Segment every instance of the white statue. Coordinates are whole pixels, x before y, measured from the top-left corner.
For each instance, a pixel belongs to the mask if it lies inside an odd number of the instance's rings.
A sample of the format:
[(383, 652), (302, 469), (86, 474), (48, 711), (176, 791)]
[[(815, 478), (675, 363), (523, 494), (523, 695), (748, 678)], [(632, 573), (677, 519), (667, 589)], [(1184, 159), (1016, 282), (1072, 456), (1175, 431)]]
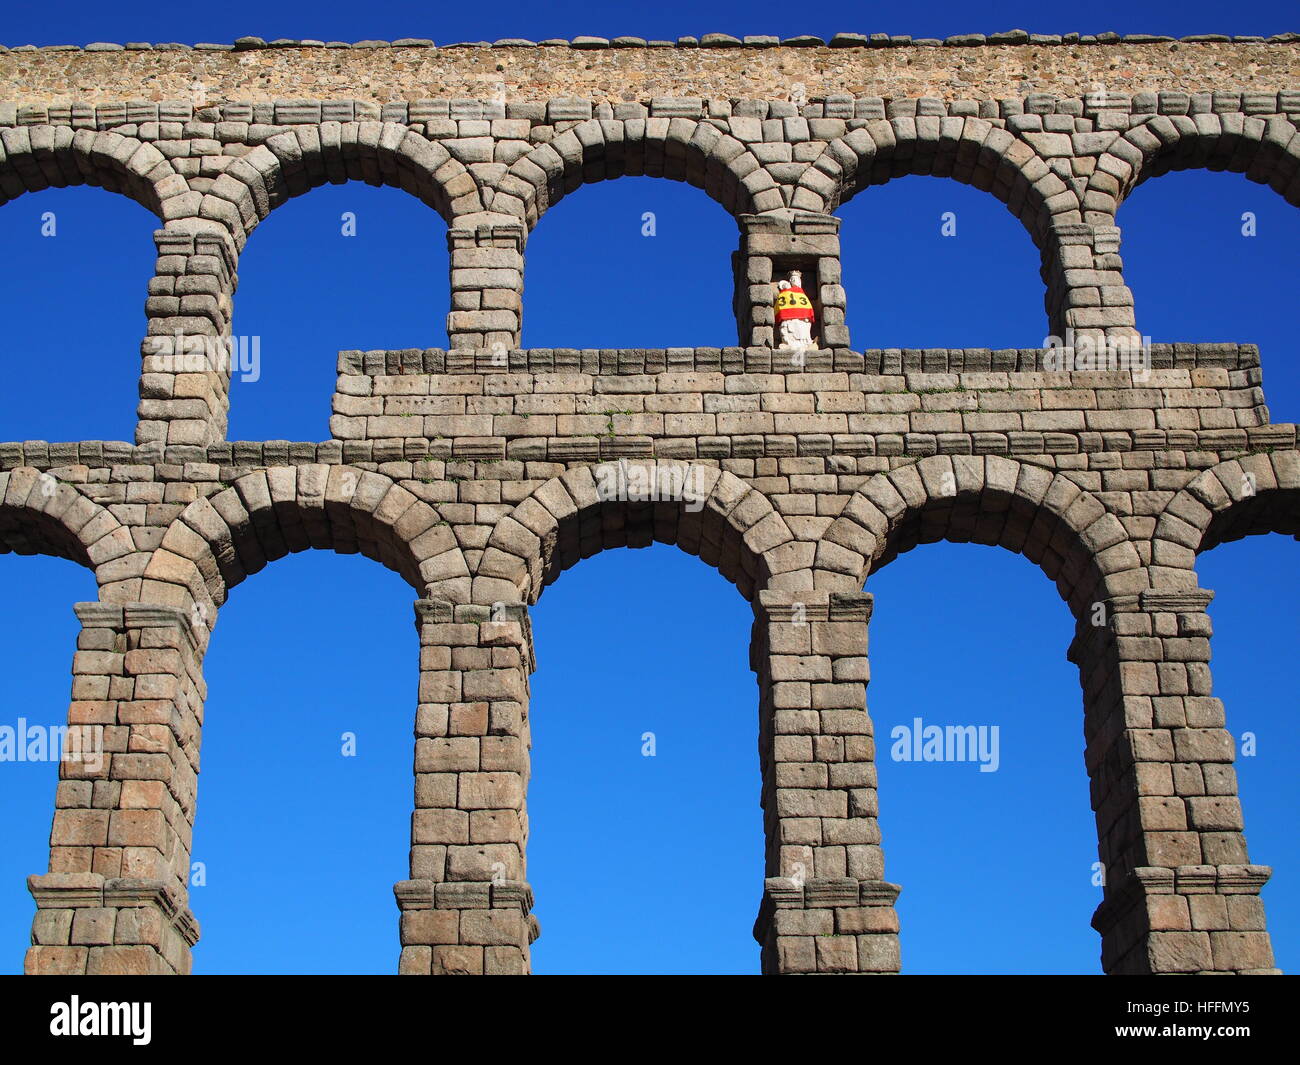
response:
[(789, 279), (778, 282), (778, 291), (775, 303), (775, 310), (781, 350), (802, 352), (813, 348), (812, 333), (814, 313), (811, 301), (802, 288), (801, 271), (794, 270), (789, 273)]

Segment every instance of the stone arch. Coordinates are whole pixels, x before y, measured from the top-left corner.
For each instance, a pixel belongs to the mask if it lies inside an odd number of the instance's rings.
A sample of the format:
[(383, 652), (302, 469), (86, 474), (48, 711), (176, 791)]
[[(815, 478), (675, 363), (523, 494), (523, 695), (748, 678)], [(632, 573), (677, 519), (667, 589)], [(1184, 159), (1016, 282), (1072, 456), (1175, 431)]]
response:
[(1081, 221), (1078, 197), (1029, 144), (982, 118), (924, 116), (874, 121), (829, 143), (824, 153), (800, 179), (800, 187), (819, 194), (833, 211), (865, 188), (907, 175), (949, 177), (995, 195), (1020, 220), (1040, 250), (1048, 250), (1049, 230), (1059, 225)]
[(651, 176), (683, 181), (702, 189), (733, 216), (786, 207), (776, 180), (741, 142), (713, 125), (686, 118), (660, 118), (625, 122), (590, 120), (575, 125), (515, 161), (492, 195), (492, 210), (520, 218), (531, 230), (549, 207), (583, 184), (625, 176)]
[[(1283, 116), (1261, 117), (1234, 112), (1187, 115), (1153, 115), (1114, 138), (1089, 178), (1083, 198), (1088, 220), (1099, 239), (1093, 242), (1096, 252), (1118, 252), (1121, 232), (1115, 220), (1119, 209), (1139, 184), (1168, 172), (1195, 169), (1236, 172), (1257, 183), (1268, 185), (1291, 204), (1300, 206), (1300, 138), (1294, 124)], [(1098, 254), (1094, 260), (1094, 271), (1113, 291), (1103, 302), (1115, 308), (1124, 303), (1135, 336), (1141, 304), (1121, 281), (1122, 264), (1116, 254)], [(1078, 313), (1087, 316), (1094, 312), (1081, 308)]]
[(1026, 556), (1046, 573), (1078, 619), (1098, 599), (1145, 588), (1147, 579), (1140, 558), (1123, 525), (1097, 498), (1068, 478), (1050, 470), (998, 456), (939, 456), (873, 476), (855, 493), (818, 545), (816, 560), (818, 579), (834, 591), (857, 592), (871, 573), (917, 545), (945, 540), (1001, 546)]
[[(764, 494), (731, 473), (700, 464), (663, 462), (623, 463), (576, 467), (544, 483), (496, 523), (474, 577), (474, 601), (517, 600), (535, 604), (545, 587), (576, 562), (611, 547), (644, 547), (653, 542), (675, 544), (720, 571), (751, 602), (757, 590), (767, 587), (811, 588), (812, 545), (797, 543), (786, 523)], [(609, 487), (617, 483), (620, 467), (641, 484), (686, 486), (684, 492), (660, 491), (677, 497), (668, 502), (631, 502)]]
[(99, 584), (104, 585), (112, 579), (110, 563), (134, 552), (135, 548), (129, 530), (109, 511), (85, 496), (74, 487), (32, 467), (19, 467), (0, 474), (0, 552), (24, 555), (43, 554), (68, 559), (94, 571)]
[(35, 125), (0, 128), (0, 204), (27, 192), (85, 184), (127, 195), (163, 220), (190, 216), (198, 214), (198, 194), (192, 193), (186, 179), (176, 171), (168, 159), (153, 145), (110, 131), (75, 130), (65, 125)]
[(291, 553), (314, 548), (366, 555), (402, 576), (421, 597), (438, 582), (468, 595), (469, 574), (453, 531), (432, 507), (385, 475), (342, 465), (309, 464), (266, 468), (248, 473), (217, 494), (194, 501), (171, 523), (143, 573), (149, 600), (183, 607), (190, 602), (220, 607), (233, 587), (271, 562)]
[[(1001, 546), (1029, 558), (1054, 582), (1075, 618), (1075, 635), (1066, 657), (1078, 667), (1082, 693), (1084, 757), (1098, 837), (1098, 855), (1107, 872), (1107, 901), (1120, 897), (1128, 875), (1137, 865), (1153, 865), (1143, 848), (1149, 840), (1145, 809), (1138, 797), (1133, 766), (1144, 753), (1128, 730), (1143, 728), (1141, 715), (1133, 713), (1148, 693), (1142, 686), (1159, 667), (1139, 660), (1154, 641), (1129, 638), (1141, 628), (1136, 612), (1152, 579), (1124, 525), (1093, 495), (1059, 472), (1000, 456), (939, 456), (873, 476), (854, 496), (818, 546), (818, 567), (842, 574), (841, 591), (855, 591), (869, 574), (918, 544), (944, 540)], [(1130, 924), (1093, 921), (1102, 936), (1103, 965), (1109, 970), (1136, 939)]]
[(204, 198), (204, 215), (225, 222), (240, 248), (254, 228), (277, 206), (326, 183), (341, 184), (351, 180), (403, 189), (437, 211), (449, 224), (457, 217), (484, 210), (478, 187), (467, 169), (443, 146), (395, 122), (325, 122), (318, 125), (302, 125), (277, 134), (227, 166)]
[(1165, 116), (1157, 115), (1121, 134), (1099, 160), (1087, 191), (1113, 200), (1118, 207), (1140, 183), (1170, 171), (1199, 168), (1242, 173), (1251, 181), (1270, 186), (1292, 204), (1300, 207), (1300, 136), (1295, 125), (1283, 116), (1264, 118), (1236, 112)]
[[(1192, 572), (1196, 555), (1228, 541), (1274, 532), (1300, 539), (1300, 450), (1284, 450), (1243, 456), (1219, 463), (1197, 475), (1163, 510), (1156, 525), (1153, 561), (1157, 566)], [(1190, 579), (1195, 588), (1194, 571)]]

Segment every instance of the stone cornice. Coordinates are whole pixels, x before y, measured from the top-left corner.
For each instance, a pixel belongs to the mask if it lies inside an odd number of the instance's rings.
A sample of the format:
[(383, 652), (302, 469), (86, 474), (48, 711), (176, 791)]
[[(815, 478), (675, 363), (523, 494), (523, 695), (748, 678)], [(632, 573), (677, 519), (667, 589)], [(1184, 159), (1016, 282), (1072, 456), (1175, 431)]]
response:
[(237, 38), (233, 43), (201, 43), (95, 42), (82, 46), (73, 44), (0, 46), (0, 52), (39, 53), (146, 51), (180, 51), (239, 52), (269, 50), (324, 50), (430, 49), (435, 50), (565, 48), (577, 50), (634, 49), (642, 48), (727, 49), (812, 48), (853, 49), (1003, 46), (1099, 46), (1165, 44), (1294, 44), (1300, 41), (1299, 33), (1288, 32), (1265, 36), (1202, 34), (1180, 37), (1152, 34), (1093, 33), (1035, 34), (1017, 29), (989, 34), (975, 33), (951, 35), (945, 38), (917, 38), (907, 35), (843, 32), (824, 38), (809, 34), (783, 38), (772, 35), (748, 35), (741, 37), (720, 33), (655, 40), (633, 36), (554, 38), (537, 41), (521, 38), (439, 44), (428, 38), (407, 38), (350, 42), (282, 38), (268, 41), (255, 35)]
[(1081, 96), (1102, 86), (1112, 92), (1275, 90), (1296, 83), (1299, 33), (1247, 38), (1208, 34), (1176, 40), (1156, 35), (1080, 34), (1043, 35), (1016, 31), (998, 34), (962, 34), (944, 39), (844, 33), (829, 38), (707, 35), (667, 41), (590, 37), (534, 42), (517, 39), (437, 45), (425, 38), (350, 43), (242, 38), (232, 44), (142, 43), (0, 47), (0, 98), (35, 103), (195, 99), (200, 106), (223, 100), (262, 101), (353, 97), (378, 106), (428, 96), (433, 88), (454, 99), (491, 97), (517, 102), (542, 101), (566, 95), (611, 103), (676, 96), (728, 99), (816, 100), (839, 94), (954, 100), (992, 99), (1044, 92)]

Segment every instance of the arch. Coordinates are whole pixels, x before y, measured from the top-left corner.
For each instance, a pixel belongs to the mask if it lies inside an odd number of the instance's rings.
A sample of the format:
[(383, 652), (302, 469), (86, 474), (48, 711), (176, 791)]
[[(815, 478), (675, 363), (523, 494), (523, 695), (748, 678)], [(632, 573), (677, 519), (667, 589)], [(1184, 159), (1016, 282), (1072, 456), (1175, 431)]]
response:
[[(248, 350), (249, 337), (258, 337), (264, 356), (255, 374), (241, 373), (231, 358), (219, 392), (226, 420), (220, 439), (248, 440), (329, 438), (333, 413), (357, 413), (356, 401), (337, 397), (337, 356), (340, 349), (395, 350), (445, 346), (447, 335), (437, 336), (453, 301), (446, 253), (447, 229), (440, 215), (400, 189), (349, 183), (343, 186), (327, 185), (279, 206), (253, 233), (239, 258), (238, 289), (229, 297), (230, 330)], [(297, 402), (286, 406), (282, 389), (291, 389)]]
[(86, 184), (125, 194), (165, 221), (198, 214), (197, 195), (192, 193), (187, 181), (155, 146), (109, 131), (76, 130), (64, 125), (36, 125), (0, 128), (0, 203), (5, 203), (26, 192)]
[(817, 547), (817, 574), (839, 591), (859, 591), (870, 574), (916, 545), (943, 540), (1001, 546), (1026, 556), (1046, 573), (1078, 618), (1095, 599), (1147, 587), (1140, 558), (1123, 525), (1096, 497), (1062, 474), (999, 456), (937, 456), (873, 476), (855, 493)]
[(1300, 136), (1295, 125), (1283, 116), (1264, 118), (1234, 112), (1193, 115), (1155, 115), (1120, 135), (1101, 158), (1088, 184), (1088, 189), (1121, 204), (1141, 182), (1170, 171), (1196, 168), (1243, 173), (1249, 180), (1270, 186), (1292, 205), (1300, 206)]
[(439, 212), (449, 224), (457, 217), (484, 211), (480, 190), (466, 167), (442, 145), (394, 122), (325, 122), (318, 125), (303, 125), (273, 136), (226, 167), (204, 198), (203, 214), (226, 223), (240, 248), (254, 228), (279, 204), (327, 183), (342, 184), (353, 179), (377, 186), (386, 185), (405, 190)]
[[(532, 348), (616, 349), (729, 346), (737, 343), (736, 301), (749, 295), (747, 289), (738, 296), (734, 259), (737, 243), (736, 219), (684, 183), (647, 177), (628, 176), (589, 187), (553, 206), (528, 239), (522, 279), (522, 309), (519, 347)], [(678, 276), (684, 263), (691, 263), (691, 299), (668, 298), (657, 280)], [(575, 284), (581, 289), (583, 304), (600, 312), (574, 315), (572, 301)], [(638, 261), (636, 277), (625, 267), (632, 256)], [(453, 250), (453, 270), (461, 256)]]
[(106, 564), (133, 552), (135, 548), (129, 531), (113, 514), (79, 492), (76, 488), (32, 467), (20, 467), (0, 474), (0, 553), (43, 554), (69, 559), (96, 572), (97, 583), (106, 584), (113, 576)]
[[(730, 473), (695, 463), (649, 462), (632, 464), (623, 462), (573, 468), (543, 484), (496, 523), (474, 577), (474, 600), (483, 602), (516, 597), (529, 604), (536, 603), (545, 587), (576, 562), (611, 547), (646, 547), (652, 542), (674, 544), (718, 569), (751, 602), (756, 591), (768, 586), (811, 587), (810, 565), (813, 545), (797, 543), (788, 526), (764, 494)], [(657, 487), (671, 502), (629, 501), (626, 493), (610, 490), (621, 477)]]
[(925, 116), (874, 121), (830, 142), (821, 156), (799, 180), (800, 188), (819, 193), (832, 211), (865, 188), (906, 175), (949, 177), (995, 195), (1021, 221), (1038, 247), (1046, 251), (1049, 230), (1058, 225), (1081, 221), (1078, 197), (1029, 144), (982, 118)]
[(1300, 450), (1282, 450), (1269, 453), (1258, 453), (1224, 461), (1198, 474), (1167, 505), (1156, 523), (1154, 561), (1159, 565), (1191, 571), (1196, 555), (1225, 542), (1274, 531), (1300, 539)]
[[(188, 859), (212, 870), (242, 863), (263, 878), (306, 876), (326, 883), (314, 915), (297, 916), (269, 935), (259, 932), (258, 880), (236, 876), (189, 887), (189, 900), (204, 935), (194, 950), (193, 974), (327, 972), (330, 968), (379, 973), (394, 968), (391, 945), (397, 933), (391, 884), (404, 869), (411, 840), (414, 741), (419, 645), (412, 621), (412, 596), (406, 583), (362, 556), (309, 550), (276, 561), (237, 589), (224, 607), (202, 658), (201, 719), (191, 742), (198, 769), (186, 832)], [(312, 719), (355, 732), (370, 771), (364, 783), (344, 774), (349, 758), (294, 757), (288, 766), (273, 751), (290, 749)], [(349, 929), (326, 931), (324, 913), (349, 911)], [(270, 746), (248, 751), (245, 738), (253, 728)], [(305, 805), (296, 796), (317, 788), (328, 796)], [(345, 660), (360, 666), (340, 675)], [(364, 707), (368, 720), (359, 722), (354, 713)], [(271, 820), (260, 815), (267, 808), (278, 812)], [(266, 639), (267, 628), (285, 638)], [(304, 938), (317, 945), (301, 950)]]
[[(841, 282), (854, 297), (846, 300), (845, 324), (852, 336), (856, 325), (870, 330), (872, 348), (1029, 347), (1042, 344), (1044, 304), (1051, 310), (1051, 287), (1043, 285), (1043, 255), (1024, 226), (993, 197), (972, 186), (929, 176), (889, 182), (839, 207)], [(944, 292), (944, 300), (933, 299), (936, 291)], [(995, 317), (987, 313), (994, 306), (1000, 309)]]
[[(141, 395), (142, 343), (151, 310), (180, 299), (158, 299), (157, 265), (158, 203), (139, 202), (145, 190), (106, 189), (77, 172), (72, 178), (33, 171), (20, 199), (0, 207), (0, 232), (8, 266), (0, 312), (6, 316), (8, 348), (24, 356), (8, 360), (5, 388), (0, 403), (0, 434), (7, 440), (70, 440), (127, 441), (136, 433)], [(0, 165), (0, 202), (13, 190)], [(42, 457), (58, 475), (65, 462)], [(81, 333), (77, 343), (69, 330)]]
[(710, 124), (685, 118), (581, 122), (517, 159), (497, 186), (492, 201), (492, 210), (520, 218), (531, 229), (549, 207), (583, 184), (625, 176), (667, 177), (701, 188), (733, 216), (786, 207), (776, 181), (742, 142)]
[(150, 598), (156, 601), (221, 605), (232, 588), (269, 563), (290, 553), (315, 548), (365, 555), (399, 574), (422, 596), (435, 583), (463, 579), (463, 593), (469, 590), (468, 570), (452, 530), (434, 508), (384, 475), (343, 465), (308, 464), (265, 468), (248, 473), (217, 494), (194, 501), (173, 520), (144, 572), (145, 581), (159, 583)]

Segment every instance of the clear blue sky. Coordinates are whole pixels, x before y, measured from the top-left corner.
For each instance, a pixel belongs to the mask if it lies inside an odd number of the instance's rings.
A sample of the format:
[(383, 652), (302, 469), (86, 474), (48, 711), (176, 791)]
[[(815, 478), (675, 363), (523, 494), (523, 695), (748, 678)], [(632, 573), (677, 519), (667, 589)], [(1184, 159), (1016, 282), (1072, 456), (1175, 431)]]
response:
[[(754, 682), (746, 662), (751, 611), (733, 587), (697, 559), (662, 545), (603, 553), (566, 572), (535, 608), (530, 873), (544, 934), (533, 949), (536, 972), (758, 972), (751, 932), (763, 876)], [(280, 560), (236, 589), (222, 613), (205, 669), (210, 689), (194, 853), (208, 879), (190, 897), (205, 934), (195, 952), (196, 972), (392, 972), (398, 953), (392, 883), (407, 876), (416, 649), (409, 587), (363, 557), (310, 552)], [(906, 972), (1097, 972), (1099, 945), (1087, 922), (1098, 900), (1077, 672), (1063, 658), (1073, 625), (1053, 586), (1030, 562), (1000, 549), (939, 543), (910, 552), (874, 576), (869, 703), (879, 735), (910, 719), (1001, 726), (1001, 769), (880, 762), (886, 875), (899, 884)], [(402, 191), (354, 185), (322, 188), (277, 210), (251, 239), (241, 263), (235, 332), (262, 336), (263, 380), (235, 391), (232, 438), (325, 439), (337, 349), (443, 345), (447, 300), (444, 222)], [(925, 36), (991, 30), (1272, 33), (1295, 27), (1283, 5), (1093, 5), (1088, 18), (1027, 3), (978, 10), (941, 3), (879, 21), (852, 4), (799, 8), (665, 3), (627, 15), (572, 4), (497, 6), (473, 17), (377, 4), (361, 12), (232, 4), (209, 14), (127, 5), (7, 13), (5, 44), (130, 40), (228, 41), (242, 34), (350, 39), (430, 36), (440, 41), (579, 35), (882, 31)], [(129, 199), (83, 187), (28, 195), (0, 209), (4, 387), (0, 392), (0, 439), (132, 438), (144, 291), (153, 264), (152, 217)], [(729, 257), (738, 239), (731, 219), (699, 190), (664, 180), (626, 179), (580, 189), (545, 216), (528, 245), (525, 342), (533, 346), (650, 346), (733, 343)], [(1046, 332), (1036, 250), (1019, 224), (994, 198), (948, 180), (905, 178), (863, 193), (843, 209), (844, 274), (855, 346), (1031, 346)], [(1300, 215), (1269, 190), (1232, 174), (1178, 173), (1149, 182), (1121, 210), (1125, 261), (1142, 331), (1157, 340), (1258, 341), (1274, 421), (1300, 418), (1300, 378), (1291, 334)], [(1294, 832), (1300, 740), (1292, 663), (1296, 638), (1296, 544), (1274, 535), (1219, 547), (1199, 560), (1202, 585), (1215, 590), (1214, 675), (1232, 733), (1255, 732), (1259, 755), (1238, 762), (1252, 858), (1277, 870), (1265, 896), (1280, 964), (1300, 966), (1300, 845)], [(94, 598), (91, 574), (64, 560), (0, 556), (0, 724), (64, 720), (76, 627), (70, 604)], [(55, 767), (0, 763), (0, 798), (8, 826), (0, 852), (0, 968), (18, 971), (33, 912), (24, 877), (45, 868)], [(939, 237), (942, 212), (958, 213), (958, 237)], [(358, 757), (339, 757), (342, 732), (358, 733)], [(357, 213), (358, 236), (339, 236), (341, 212)], [(56, 212), (58, 237), (39, 236), (43, 211)], [(1242, 212), (1257, 213), (1259, 236), (1240, 236)], [(642, 212), (657, 213), (657, 237), (640, 236)], [(641, 757), (643, 732), (657, 733), (657, 757)], [(576, 288), (586, 313), (570, 314)]]
[(505, 2), (468, 11), (451, 8), (434, 9), (407, 2), (368, 3), (363, 8), (290, 0), (269, 5), (237, 0), (206, 10), (163, 8), (136, 0), (106, 6), (73, 0), (54, 13), (33, 5), (8, 12), (2, 34), (6, 45), (140, 41), (229, 42), (240, 36), (351, 41), (425, 36), (441, 43), (522, 37), (538, 40), (555, 37), (632, 35), (660, 39), (709, 33), (831, 36), (836, 32), (884, 32), (930, 38), (1020, 28), (1039, 33), (1094, 32), (1155, 33), (1177, 36), (1204, 33), (1266, 35), (1296, 29), (1294, 8), (1278, 0), (1244, 0), (1228, 9), (1210, 0), (1160, 1), (1139, 5), (1121, 0), (1098, 0), (1083, 11), (1073, 5), (1027, 0), (993, 2), (976, 7), (947, 0), (902, 9), (874, 10), (869, 6), (840, 0), (811, 4), (755, 4), (749, 0), (664, 0), (651, 6), (600, 5), (587, 0), (554, 0), (544, 5)]

